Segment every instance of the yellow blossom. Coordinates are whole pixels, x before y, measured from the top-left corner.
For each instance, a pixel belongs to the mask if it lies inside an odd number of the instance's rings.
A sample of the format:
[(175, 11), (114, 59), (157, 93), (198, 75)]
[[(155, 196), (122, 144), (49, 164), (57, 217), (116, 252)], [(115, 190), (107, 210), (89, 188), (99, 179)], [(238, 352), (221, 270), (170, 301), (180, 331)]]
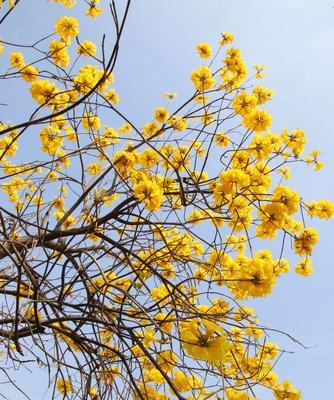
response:
[(209, 58), (212, 54), (212, 50), (209, 44), (205, 43), (199, 43), (198, 45), (197, 43), (196, 49), (200, 57), (205, 59)]

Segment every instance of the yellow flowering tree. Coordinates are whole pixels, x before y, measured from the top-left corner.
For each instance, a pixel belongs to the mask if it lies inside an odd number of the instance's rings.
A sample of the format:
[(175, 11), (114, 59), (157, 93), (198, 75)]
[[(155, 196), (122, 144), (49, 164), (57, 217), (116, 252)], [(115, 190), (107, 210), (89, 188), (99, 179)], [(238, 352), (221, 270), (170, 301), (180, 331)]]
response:
[[(286, 377), (278, 378), (274, 366), (283, 353), (278, 344), (267, 341), (267, 329), (262, 326), (254, 310), (246, 304), (248, 299), (269, 296), (282, 275), (290, 272), (289, 256), (299, 257), (294, 272), (306, 276), (312, 274), (311, 254), (320, 236), (311, 225), (311, 217), (328, 219), (334, 215), (334, 204), (326, 199), (306, 200), (285, 182), (291, 177), (290, 166), (322, 168), (318, 150), (305, 155), (306, 134), (300, 129), (271, 132), (272, 118), (264, 105), (273, 98), (273, 90), (256, 83), (262, 78), (264, 67), (257, 65), (248, 73), (240, 51), (232, 45), (234, 35), (223, 31), (213, 50), (208, 43), (198, 43), (199, 66), (189, 74), (194, 90), (182, 105), (177, 102), (175, 93), (166, 93), (145, 124), (139, 126), (134, 117), (125, 113), (126, 101), (119, 107), (119, 96), (113, 85), (115, 67), (131, 1), (107, 4), (99, 0), (87, 2), (86, 17), (97, 18), (105, 10), (111, 13), (115, 35), (114, 46), (110, 51), (81, 36), (80, 18), (64, 16), (54, 21), (53, 32), (41, 32), (42, 39), (29, 51), (2, 38), (0, 52), (8, 52), (6, 79), (22, 79), (22, 90), (29, 93), (36, 107), (30, 118), (25, 121), (2, 122), (0, 128), (0, 166), (1, 170), (0, 243), (1, 348), (4, 364), (18, 368), (31, 361), (49, 373), (50, 398), (81, 399), (201, 400), (208, 399), (249, 400), (257, 398), (258, 389), (267, 391), (265, 398), (299, 400), (302, 394)], [(28, 135), (37, 152), (39, 161), (31, 161), (19, 142)], [(9, 21), (20, 1), (2, 1), (1, 8), (2, 17)], [(75, 0), (52, 0), (68, 8), (77, 7)], [(112, 120), (121, 121), (117, 126), (108, 124)], [(270, 243), (279, 243), (279, 252)]]

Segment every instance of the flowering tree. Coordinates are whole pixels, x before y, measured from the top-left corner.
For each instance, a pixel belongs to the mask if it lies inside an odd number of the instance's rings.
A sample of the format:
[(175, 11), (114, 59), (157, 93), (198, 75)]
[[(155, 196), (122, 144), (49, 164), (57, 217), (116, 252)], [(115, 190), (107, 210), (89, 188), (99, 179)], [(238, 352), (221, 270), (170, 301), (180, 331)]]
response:
[[(11, 377), (13, 370), (33, 362), (49, 375), (49, 398), (78, 399), (186, 399), (190, 400), (211, 399), (246, 400), (255, 399), (259, 389), (267, 391), (266, 398), (297, 400), (302, 395), (289, 380), (279, 380), (274, 367), (283, 352), (278, 345), (267, 340), (269, 329), (262, 327), (253, 309), (246, 305), (249, 298), (268, 296), (282, 274), (288, 273), (290, 268), (286, 255), (294, 252), (300, 259), (295, 267), (297, 273), (306, 276), (312, 274), (311, 255), (319, 233), (309, 225), (309, 217), (330, 218), (334, 213), (334, 205), (328, 200), (305, 202), (297, 191), (285, 184), (291, 173), (289, 165), (322, 167), (317, 150), (304, 155), (306, 140), (304, 131), (297, 129), (274, 133), (270, 129), (272, 118), (263, 105), (272, 99), (273, 91), (256, 83), (262, 76), (265, 67), (256, 65), (249, 77), (240, 50), (231, 46), (233, 35), (223, 32), (213, 55), (210, 45), (201, 42), (196, 48), (202, 64), (190, 74), (194, 89), (185, 104), (178, 104), (174, 93), (164, 93), (164, 104), (157, 106), (147, 124), (138, 127), (134, 117), (125, 114), (126, 98), (119, 108), (119, 97), (113, 86), (115, 67), (131, 1), (103, 4), (98, 0), (88, 0), (86, 16), (97, 18), (104, 11), (110, 14), (115, 33), (114, 47), (107, 52), (104, 36), (100, 50), (93, 42), (81, 38), (78, 18), (65, 16), (55, 21), (53, 32), (41, 32), (42, 39), (33, 45), (23, 47), (2, 38), (0, 52), (9, 51), (9, 66), (3, 68), (1, 79), (22, 79), (22, 91), (29, 91), (36, 107), (29, 120), (1, 122), (0, 153), (2, 199), (0, 209), (0, 271), (1, 323), (0, 336), (2, 352), (1, 373), (20, 390)], [(1, 23), (9, 20), (19, 6), (20, 0), (1, 2)], [(20, 153), (20, 141), (29, 134), (37, 154)], [(51, 0), (68, 8), (75, 7), (75, 0)], [(121, 121), (120, 126), (108, 126), (105, 121)]]

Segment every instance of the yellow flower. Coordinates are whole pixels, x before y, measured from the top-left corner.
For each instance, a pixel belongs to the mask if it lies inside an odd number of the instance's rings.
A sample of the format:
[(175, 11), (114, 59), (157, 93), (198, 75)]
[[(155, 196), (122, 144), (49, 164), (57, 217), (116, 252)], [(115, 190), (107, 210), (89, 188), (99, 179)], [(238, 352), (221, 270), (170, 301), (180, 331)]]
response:
[(55, 31), (61, 38), (65, 39), (65, 40), (78, 35), (79, 33), (79, 24), (77, 19), (72, 17), (66, 16), (65, 16), (58, 19), (54, 26), (55, 30)]
[(143, 337), (141, 340), (144, 346), (149, 348), (151, 346), (151, 342), (159, 342), (159, 339), (155, 336), (155, 332), (154, 329), (149, 327), (144, 330)]
[(156, 211), (160, 209), (162, 204), (164, 200), (162, 191), (159, 185), (154, 182), (147, 180), (145, 180), (137, 184), (133, 187), (135, 197), (141, 202), (145, 204), (147, 209), (151, 211)]
[(265, 259), (261, 259), (260, 255), (256, 254), (253, 259), (249, 259), (247, 263), (247, 267), (238, 271), (238, 276), (240, 280), (240, 283), (232, 287), (232, 292), (236, 294), (240, 298), (248, 298), (249, 296), (256, 297), (264, 297), (271, 293), (272, 289), (276, 284), (276, 277), (273, 272), (272, 263)]
[(172, 323), (173, 317), (168, 317), (165, 313), (159, 312), (161, 313), (156, 314), (154, 318), (155, 321), (161, 330), (166, 333), (170, 333), (173, 327), (173, 321)]
[(143, 126), (142, 131), (145, 136), (150, 137), (154, 136), (160, 131), (160, 127), (155, 121), (151, 121)]
[(182, 392), (186, 392), (192, 389), (191, 388), (189, 381), (189, 377), (183, 372), (178, 370), (174, 372), (174, 376), (173, 383), (178, 391)]
[(120, 371), (117, 367), (113, 366), (110, 366), (112, 367), (102, 369), (99, 373), (99, 378), (104, 382), (109, 385), (112, 384), (115, 379), (119, 374), (120, 376)]
[(46, 125), (40, 132), (40, 140), (42, 144), (42, 150), (50, 155), (54, 155), (58, 153), (61, 149), (63, 143), (63, 139), (60, 133), (60, 130), (50, 125)]
[(102, 171), (103, 167), (101, 164), (95, 163), (89, 163), (87, 169), (89, 174), (92, 175), (96, 175), (100, 173)]
[(151, 149), (146, 149), (146, 150), (139, 154), (138, 161), (143, 167), (147, 168), (151, 168), (155, 166), (159, 163), (160, 157), (155, 150)]
[(104, 129), (104, 137), (109, 139), (110, 143), (115, 144), (119, 142), (119, 136), (116, 130), (112, 128), (109, 128), (105, 126)]
[(302, 231), (299, 236), (296, 236), (294, 240), (294, 250), (296, 254), (301, 255), (309, 255), (312, 253), (313, 247), (318, 241), (319, 239), (318, 233), (315, 229), (307, 227), (302, 230)]
[(77, 48), (77, 53), (87, 57), (91, 56), (95, 56), (96, 52), (96, 46), (93, 42), (86, 40), (79, 44)]
[(57, 389), (60, 393), (65, 395), (71, 393), (73, 389), (72, 385), (69, 379), (59, 379), (56, 384)]
[(304, 131), (300, 129), (296, 129), (294, 130), (290, 133), (288, 133), (287, 129), (284, 129), (281, 136), (282, 136), (283, 141), (289, 149), (290, 147), (294, 155), (298, 155), (302, 153), (304, 149), (304, 147), (307, 141), (305, 137), (305, 133)]
[(163, 96), (166, 98), (171, 100), (177, 98), (177, 94), (175, 91), (174, 93), (164, 92)]
[(255, 108), (257, 104), (257, 100), (255, 96), (243, 91), (235, 97), (232, 103), (232, 106), (237, 114), (244, 116), (248, 114), (250, 112)]
[(165, 351), (160, 351), (157, 356), (157, 361), (159, 365), (165, 372), (169, 372), (175, 367), (177, 360), (177, 355), (173, 352), (169, 350), (163, 350)]
[(209, 58), (212, 54), (212, 50), (209, 44), (205, 43), (199, 43), (198, 45), (197, 43), (196, 49), (200, 57), (205, 59)]
[(329, 200), (325, 199), (318, 201), (314, 201), (307, 203), (307, 209), (310, 214), (310, 215), (315, 216), (322, 219), (328, 219), (333, 217), (334, 215), (334, 203)]
[(102, 92), (107, 89), (108, 86), (113, 82), (114, 78), (113, 74), (109, 74), (106, 78), (105, 71), (98, 69), (97, 66), (89, 65), (85, 65), (79, 69), (79, 73), (75, 76), (73, 80), (75, 89), (81, 93), (87, 93), (95, 86), (100, 82), (101, 82), (98, 87), (98, 92)]
[(30, 65), (26, 65), (28, 66), (24, 66), (20, 72), (23, 79), (27, 82), (33, 82), (37, 80), (38, 78), (39, 73), (37, 69), (37, 68), (34, 67)]
[(222, 32), (221, 34), (222, 38), (219, 40), (219, 44), (222, 46), (224, 46), (233, 42), (234, 38), (233, 34), (228, 32)]
[(256, 70), (255, 77), (257, 79), (261, 79), (263, 76), (262, 72), (266, 70), (266, 67), (263, 65), (259, 65), (257, 64), (252, 68)]
[(283, 205), (286, 213), (290, 215), (295, 213), (298, 209), (300, 200), (300, 197), (297, 191), (293, 190), (286, 186), (277, 186), (274, 191), (273, 194), (272, 198), (272, 202), (278, 202)]
[(221, 172), (219, 176), (219, 182), (216, 187), (215, 191), (221, 191), (225, 193), (233, 193), (244, 188), (248, 186), (250, 182), (250, 178), (248, 174), (238, 169), (229, 169), (231, 170)]
[(243, 123), (245, 127), (246, 128), (253, 131), (258, 132), (262, 132), (266, 130), (271, 126), (272, 120), (271, 116), (267, 111), (258, 109), (255, 109), (248, 114), (247, 114), (245, 118)]
[(313, 274), (313, 271), (311, 259), (307, 258), (300, 260), (295, 268), (295, 272), (300, 275), (307, 276)]
[(164, 285), (163, 284), (158, 287), (153, 288), (151, 291), (151, 296), (153, 300), (158, 302), (162, 304), (165, 304), (169, 299), (169, 293), (168, 288)]
[(157, 107), (155, 110), (155, 118), (158, 122), (163, 123), (165, 123), (167, 121), (169, 114), (168, 110), (165, 108), (161, 107)]
[(17, 52), (11, 52), (10, 55), (10, 63), (13, 68), (21, 69), (25, 65), (24, 58), (22, 54), (23, 53)]
[(230, 142), (230, 140), (227, 134), (222, 132), (218, 132), (214, 135), (214, 139), (218, 146), (221, 147), (226, 147)]
[(188, 125), (188, 121), (187, 119), (180, 116), (173, 115), (168, 121), (168, 122), (175, 131), (180, 132), (185, 131)]
[(281, 176), (286, 180), (290, 179), (291, 177), (291, 169), (288, 167), (280, 167), (278, 170), (279, 173), (283, 175)]
[(121, 176), (124, 176), (128, 174), (132, 169), (134, 165), (136, 160), (134, 155), (130, 152), (120, 150), (115, 153), (115, 154), (113, 158), (113, 162)]
[(192, 358), (206, 361), (213, 364), (223, 363), (227, 358), (227, 354), (230, 349), (230, 345), (226, 337), (224, 330), (217, 324), (204, 319), (199, 324), (199, 320), (194, 320), (187, 322), (181, 322), (180, 336), (182, 341), (182, 345), (185, 350)]
[(64, 211), (64, 207), (65, 203), (64, 199), (62, 197), (58, 197), (54, 199), (52, 203), (53, 207), (58, 210), (63, 211)]
[(320, 156), (320, 152), (318, 151), (312, 151), (311, 154), (306, 157), (305, 160), (308, 165), (313, 164), (315, 172), (323, 168), (324, 167), (324, 163), (319, 160), (318, 157)]
[(53, 40), (50, 44), (49, 51), (50, 49), (50, 54), (56, 65), (57, 65), (64, 68), (65, 67), (70, 63), (70, 59), (69, 55), (67, 51), (67, 47), (65, 43), (59, 40)]
[(82, 124), (83, 128), (87, 131), (93, 131), (98, 130), (101, 126), (100, 118), (97, 116), (90, 113), (85, 113), (82, 118)]
[(271, 100), (273, 95), (274, 95), (274, 91), (272, 89), (261, 87), (263, 86), (256, 86), (252, 91), (253, 95), (256, 97), (257, 101), (257, 105), (259, 105), (263, 104), (268, 101)]
[(153, 382), (156, 384), (162, 384), (166, 382), (165, 378), (163, 376), (159, 370), (155, 368), (150, 369), (152, 370), (148, 370), (144, 372), (144, 378), (145, 382)]
[(193, 81), (194, 85), (197, 90), (204, 91), (210, 89), (214, 86), (215, 81), (212, 75), (210, 68), (205, 66), (200, 66), (197, 70), (193, 70), (192, 74), (191, 75), (191, 80)]
[(119, 97), (115, 89), (109, 89), (109, 91), (104, 94), (105, 99), (109, 101), (114, 104), (118, 104), (119, 102)]
[(54, 83), (47, 80), (38, 80), (31, 85), (30, 90), (32, 96), (38, 103), (42, 105), (47, 103), (53, 99), (54, 99), (56, 95), (59, 91), (56, 87)]
[(287, 381), (282, 381), (281, 384), (277, 385), (274, 389), (274, 395), (277, 400), (300, 400), (301, 398), (301, 391), (297, 391), (294, 387), (291, 382)]
[(204, 213), (199, 210), (195, 209), (187, 216), (187, 220), (191, 222), (194, 225), (196, 225), (200, 223), (200, 222), (205, 220), (205, 213)]
[(103, 12), (102, 8), (97, 6), (100, 2), (100, 0), (90, 0), (89, 4), (89, 8), (87, 9), (86, 14), (87, 15), (93, 18), (95, 18)]
[(118, 128), (118, 132), (123, 134), (127, 134), (131, 133), (132, 129), (132, 127), (129, 123), (125, 123)]

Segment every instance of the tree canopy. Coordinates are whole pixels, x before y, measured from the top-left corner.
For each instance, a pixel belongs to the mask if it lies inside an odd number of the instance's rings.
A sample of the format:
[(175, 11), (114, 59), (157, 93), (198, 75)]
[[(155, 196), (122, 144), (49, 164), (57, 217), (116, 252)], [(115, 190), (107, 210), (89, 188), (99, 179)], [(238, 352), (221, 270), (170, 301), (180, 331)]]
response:
[[(40, 32), (40, 40), (29, 46), (1, 39), (2, 66), (1, 79), (20, 81), (22, 92), (29, 92), (34, 105), (34, 112), (25, 120), (0, 123), (0, 150), (1, 192), (0, 219), (1, 375), (20, 392), (20, 384), (12, 379), (12, 371), (34, 364), (43, 370), (49, 387), (49, 398), (80, 399), (202, 400), (206, 399), (253, 400), (265, 392), (265, 398), (296, 400), (301, 399), (301, 388), (295, 388), (289, 377), (278, 377), (274, 367), (285, 351), (268, 339), (269, 328), (262, 326), (255, 310), (247, 304), (247, 299), (268, 297), (283, 274), (296, 273), (305, 276), (312, 274), (312, 252), (319, 239), (317, 230), (312, 227), (312, 217), (328, 219), (334, 215), (334, 204), (328, 199), (306, 199), (287, 182), (295, 168), (323, 168), (318, 151), (305, 152), (306, 134), (299, 127), (272, 132), (272, 117), (265, 107), (275, 93), (260, 83), (266, 68), (261, 65), (247, 67), (240, 50), (233, 45), (233, 33), (222, 32), (216, 44), (199, 43), (194, 50), (198, 52), (198, 67), (188, 73), (194, 89), (185, 102), (180, 102), (176, 93), (165, 92), (145, 124), (137, 125), (136, 116), (127, 114), (127, 98), (120, 98), (114, 86), (114, 71), (120, 52), (130, 51), (121, 45), (132, 1), (87, 1), (86, 16), (75, 0), (51, 0), (49, 6), (72, 9), (71, 15), (58, 18), (48, 32)], [(113, 29), (112, 37), (103, 36), (99, 45), (90, 40), (88, 32), (80, 32), (81, 20), (88, 17), (99, 23), (100, 13), (109, 13)], [(8, 22), (19, 6), (20, 0), (0, 1), (0, 23)], [(20, 147), (20, 142), (28, 136), (33, 151)], [(292, 254), (299, 256), (298, 262), (290, 267)], [(113, 40), (113, 47), (105, 45), (107, 40)]]

